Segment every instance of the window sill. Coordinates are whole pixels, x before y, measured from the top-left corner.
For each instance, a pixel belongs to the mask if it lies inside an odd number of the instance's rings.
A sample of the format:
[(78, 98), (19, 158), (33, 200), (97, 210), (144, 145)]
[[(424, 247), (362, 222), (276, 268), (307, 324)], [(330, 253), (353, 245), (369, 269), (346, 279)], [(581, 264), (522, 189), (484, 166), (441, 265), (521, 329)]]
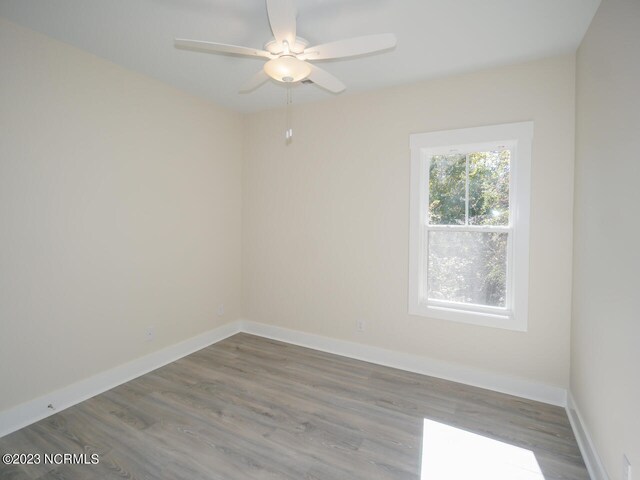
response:
[(518, 320), (518, 317), (513, 312), (502, 315), (498, 314), (457, 309), (449, 307), (436, 306), (420, 303), (409, 307), (409, 314), (419, 316), (445, 320), (474, 325), (517, 331), (526, 332), (527, 330), (526, 318)]

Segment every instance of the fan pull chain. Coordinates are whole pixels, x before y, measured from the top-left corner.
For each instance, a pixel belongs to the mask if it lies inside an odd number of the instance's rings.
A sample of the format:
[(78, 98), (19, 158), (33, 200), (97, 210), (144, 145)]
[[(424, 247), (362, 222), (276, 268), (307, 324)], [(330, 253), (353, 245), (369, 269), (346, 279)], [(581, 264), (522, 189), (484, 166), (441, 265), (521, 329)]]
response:
[(285, 120), (286, 124), (285, 129), (285, 141), (287, 145), (291, 143), (293, 135), (292, 124), (292, 114), (291, 110), (292, 100), (292, 89), (290, 85), (287, 85), (286, 92), (286, 103)]

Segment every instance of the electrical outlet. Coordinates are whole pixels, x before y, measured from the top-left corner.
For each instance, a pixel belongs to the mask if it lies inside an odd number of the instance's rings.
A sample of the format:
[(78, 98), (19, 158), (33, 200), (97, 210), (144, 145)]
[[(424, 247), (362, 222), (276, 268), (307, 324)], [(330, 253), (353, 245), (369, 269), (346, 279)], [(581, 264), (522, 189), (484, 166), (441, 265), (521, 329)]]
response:
[(632, 480), (631, 464), (627, 456), (623, 454), (623, 480)]
[(365, 329), (365, 321), (361, 319), (360, 319), (356, 321), (356, 327), (357, 331), (363, 332)]
[(148, 327), (145, 331), (145, 341), (147, 342), (151, 342), (155, 340), (155, 338), (156, 332), (155, 327), (151, 326), (152, 327)]
[(218, 316), (223, 316), (225, 312), (225, 309), (224, 304), (219, 304), (217, 311)]

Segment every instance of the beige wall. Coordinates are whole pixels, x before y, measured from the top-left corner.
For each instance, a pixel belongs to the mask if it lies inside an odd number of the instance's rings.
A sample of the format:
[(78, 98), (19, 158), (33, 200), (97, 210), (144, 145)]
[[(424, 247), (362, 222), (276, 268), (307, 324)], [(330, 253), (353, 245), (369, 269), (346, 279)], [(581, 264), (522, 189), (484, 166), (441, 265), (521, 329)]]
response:
[[(149, 79), (0, 19), (0, 411), (232, 320), (240, 315), (241, 117)], [(144, 343), (145, 327), (155, 326), (157, 331), (154, 343)], [(217, 317), (218, 303), (225, 303), (226, 315)]]
[(634, 468), (633, 478), (640, 476), (640, 422), (638, 414), (640, 403), (640, 309), (639, 293), (640, 255), (640, 234), (638, 204), (640, 169), (640, 2), (636, 0), (604, 0), (579, 50), (577, 60), (577, 106), (574, 249), (574, 282), (572, 339), (571, 388), (577, 405), (611, 480), (622, 479), (622, 456), (626, 453)]
[[(284, 143), (284, 112), (270, 111), (247, 116), (245, 127), (245, 151), (243, 197), (243, 313), (247, 319), (429, 357), (562, 387), (568, 387), (570, 316), (574, 139), (574, 56), (567, 56), (359, 95), (340, 97), (324, 103), (297, 106), (294, 111), (295, 140), (288, 148)], [(462, 324), (407, 315), (409, 203), (409, 133), (523, 121), (535, 121), (532, 186), (530, 297), (529, 331), (524, 333)], [(356, 332), (357, 319), (366, 320), (366, 332)]]

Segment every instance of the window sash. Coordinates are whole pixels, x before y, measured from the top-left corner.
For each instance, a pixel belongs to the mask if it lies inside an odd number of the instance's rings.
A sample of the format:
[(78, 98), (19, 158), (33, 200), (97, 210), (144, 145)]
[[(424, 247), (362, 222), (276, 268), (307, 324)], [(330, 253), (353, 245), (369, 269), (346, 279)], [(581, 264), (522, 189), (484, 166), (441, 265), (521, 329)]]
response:
[[(422, 175), (426, 175), (425, 198), (421, 201), (426, 201), (426, 215), (421, 218), (427, 219), (426, 224), (430, 226), (461, 227), (472, 227), (469, 223), (469, 193), (470, 189), (469, 166), (469, 155), (476, 152), (499, 151), (509, 151), (510, 155), (510, 173), (515, 153), (515, 149), (511, 146), (488, 144), (484, 145), (479, 145), (473, 146), (478, 148), (467, 149), (461, 154), (458, 148), (446, 153), (439, 150), (430, 150), (422, 152), (421, 182), (425, 179)], [(464, 225), (457, 225), (453, 224), (449, 225), (431, 224), (427, 221), (430, 217), (429, 212), (430, 191), (429, 187), (430, 181), (430, 171), (431, 161), (434, 156), (440, 156), (448, 154), (455, 153), (465, 156), (465, 221)], [(514, 189), (514, 183), (513, 174), (509, 175), (509, 224), (499, 226), (513, 228), (513, 219), (515, 198), (513, 193)]]
[(435, 225), (424, 222), (423, 227), (431, 231), (452, 231), (469, 232), (492, 233), (511, 233), (514, 227), (505, 225), (506, 226), (480, 225)]
[(490, 314), (494, 314), (501, 317), (510, 316), (512, 310), (508, 307), (496, 307), (478, 304), (449, 301), (443, 301), (435, 299), (428, 299), (426, 304), (433, 307), (440, 308), (454, 309), (464, 311), (476, 312)]
[[(514, 176), (510, 174), (509, 183), (509, 225), (469, 225), (469, 154), (479, 151), (506, 150), (510, 151), (510, 171), (516, 150), (511, 145), (479, 144), (464, 148), (465, 164), (465, 225), (442, 225), (429, 223), (430, 179), (430, 163), (433, 156), (445, 154), (442, 150), (423, 150), (421, 156), (420, 180), (421, 188), (421, 198), (420, 202), (421, 218), (420, 246), (421, 256), (420, 261), (419, 302), (428, 307), (442, 308), (511, 318), (513, 310), (514, 277), (513, 272), (513, 225), (515, 208), (514, 187)], [(428, 235), (429, 231), (471, 232), (488, 233), (507, 233), (507, 239), (507, 270), (505, 307), (499, 307), (486, 305), (431, 299), (428, 295), (428, 272), (425, 261), (429, 254)], [(456, 147), (455, 152), (450, 151), (446, 153), (462, 153)]]
[[(420, 303), (426, 306), (433, 306), (443, 308), (448, 308), (473, 312), (490, 313), (505, 317), (511, 317), (512, 315), (514, 298), (513, 297), (514, 288), (513, 263), (512, 259), (513, 251), (513, 228), (501, 226), (438, 226), (424, 225), (420, 237), (421, 253), (422, 251), (420, 282), (419, 289), (420, 293), (419, 298)], [(429, 231), (473, 232), (486, 233), (507, 233), (507, 239), (506, 266), (507, 270), (505, 307), (501, 307), (478, 304), (433, 299), (428, 297), (428, 271), (426, 267), (426, 262), (429, 254), (428, 235)]]

